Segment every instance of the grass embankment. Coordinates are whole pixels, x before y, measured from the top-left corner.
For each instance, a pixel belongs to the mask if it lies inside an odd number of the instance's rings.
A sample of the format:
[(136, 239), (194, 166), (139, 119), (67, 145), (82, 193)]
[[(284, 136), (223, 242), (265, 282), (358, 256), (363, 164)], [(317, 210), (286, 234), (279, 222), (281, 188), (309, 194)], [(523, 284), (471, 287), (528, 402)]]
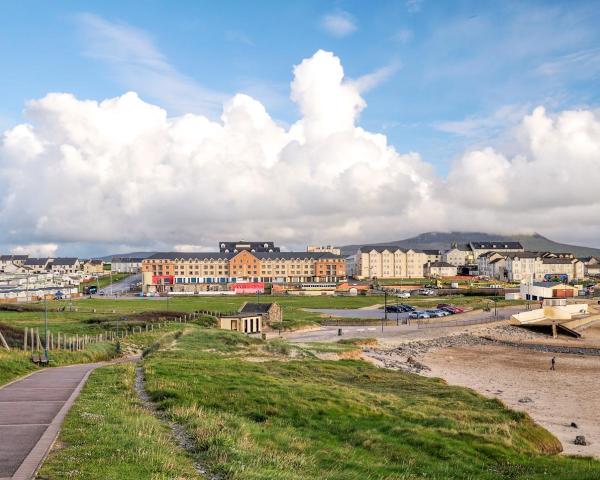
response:
[(600, 477), (600, 463), (594, 460), (551, 455), (561, 449), (558, 440), (524, 414), (507, 409), (498, 401), (485, 398), (467, 389), (448, 386), (444, 382), (401, 372), (378, 369), (362, 361), (321, 361), (293, 346), (275, 345), (229, 332), (209, 330), (195, 332), (181, 337), (175, 347), (153, 353), (145, 360), (147, 389), (154, 400), (175, 421), (185, 426), (194, 439), (204, 462), (225, 478), (250, 480), (363, 479), (467, 478), (472, 479), (596, 479)]
[(200, 479), (193, 466), (192, 460), (172, 441), (170, 430), (141, 405), (134, 390), (135, 364), (127, 363), (100, 368), (93, 372), (77, 401), (64, 422), (58, 442), (38, 474), (41, 479), (131, 480), (152, 479)]

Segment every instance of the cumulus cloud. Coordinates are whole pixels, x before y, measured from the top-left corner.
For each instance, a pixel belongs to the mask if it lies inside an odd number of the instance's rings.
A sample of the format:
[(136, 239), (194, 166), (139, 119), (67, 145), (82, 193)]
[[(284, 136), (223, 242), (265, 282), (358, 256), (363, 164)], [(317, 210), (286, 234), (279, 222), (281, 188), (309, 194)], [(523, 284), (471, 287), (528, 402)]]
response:
[(33, 257), (55, 257), (57, 253), (58, 249), (58, 245), (51, 243), (44, 244), (39, 244), (19, 245), (11, 249), (11, 254), (18, 255), (23, 255), (27, 254)]
[(336, 12), (324, 15), (321, 21), (321, 25), (324, 30), (331, 35), (340, 38), (347, 36), (355, 32), (357, 28), (355, 20), (353, 16), (347, 12), (341, 10)]
[(359, 117), (366, 104), (356, 83), (345, 78), (339, 57), (321, 50), (296, 65), (290, 93), (300, 112), (300, 118), (287, 129), (275, 122), (261, 103), (246, 95), (237, 94), (224, 103), (219, 122), (194, 113), (171, 118), (163, 108), (145, 102), (134, 92), (100, 102), (78, 99), (69, 94), (55, 93), (26, 104), (27, 123), (5, 131), (0, 144), (0, 243), (17, 245), (50, 243), (59, 245), (76, 243), (130, 245), (182, 251), (212, 249), (223, 239), (272, 239), (294, 249), (313, 242), (352, 243), (358, 241), (386, 241), (426, 230), (485, 230), (505, 233), (534, 230), (565, 235), (576, 228), (580, 239), (591, 239), (600, 232), (600, 197), (593, 193), (600, 182), (600, 118), (596, 111), (567, 111), (552, 115), (540, 107), (524, 117), (513, 140), (519, 153), (511, 156), (489, 147), (468, 151), (457, 159), (445, 179), (415, 152), (400, 154), (382, 134), (367, 131), (359, 126)]

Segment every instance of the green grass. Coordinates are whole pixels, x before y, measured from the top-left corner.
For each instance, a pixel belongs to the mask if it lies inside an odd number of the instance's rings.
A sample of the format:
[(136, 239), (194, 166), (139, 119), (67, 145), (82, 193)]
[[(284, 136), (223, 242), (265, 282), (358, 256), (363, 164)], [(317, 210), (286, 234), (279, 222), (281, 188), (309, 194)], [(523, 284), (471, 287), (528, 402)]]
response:
[(231, 480), (386, 479), (600, 479), (600, 463), (594, 460), (553, 455), (561, 448), (558, 440), (524, 414), (507, 409), (498, 401), (485, 398), (467, 389), (449, 386), (440, 380), (376, 368), (362, 361), (322, 361), (310, 356), (293, 356), (295, 345), (282, 346), (281, 341), (273, 345), (235, 333), (212, 330), (195, 330), (179, 339), (174, 347), (152, 353), (144, 361), (148, 390), (155, 402), (175, 421), (185, 426), (196, 442), (202, 458), (216, 472)]
[(37, 477), (41, 479), (79, 479), (83, 480), (200, 479), (193, 466), (192, 460), (172, 440), (170, 430), (141, 405), (134, 390), (135, 366), (129, 363), (100, 368), (93, 372), (74, 406), (65, 419), (57, 445), (43, 465)]
[(88, 286), (97, 285), (99, 289), (102, 289), (109, 286), (112, 282), (113, 284), (128, 277), (133, 274), (127, 273), (113, 273), (111, 281), (111, 275), (106, 274), (93, 281), (80, 284), (79, 289), (80, 292), (83, 292), (83, 287)]
[[(106, 328), (114, 329), (117, 319), (126, 316), (134, 316), (146, 312), (156, 311), (188, 313), (197, 310), (206, 310), (226, 312), (237, 310), (246, 301), (255, 302), (255, 296), (238, 296), (234, 297), (201, 297), (173, 298), (168, 301), (161, 299), (157, 300), (142, 298), (122, 299), (86, 298), (75, 301), (48, 301), (50, 331), (68, 334), (94, 334), (103, 332)], [(296, 329), (301, 327), (318, 325), (322, 319), (321, 314), (305, 311), (304, 308), (325, 308), (342, 309), (357, 308), (384, 303), (384, 297), (380, 296), (337, 297), (323, 296), (316, 297), (270, 296), (261, 296), (261, 302), (278, 302), (283, 310), (284, 321), (282, 328), (287, 329)], [(442, 302), (446, 302), (473, 308), (481, 308), (491, 304), (490, 298), (482, 297), (453, 296), (451, 297), (421, 297), (406, 299), (400, 299), (402, 303), (409, 303), (416, 306), (430, 307)], [(44, 314), (43, 310), (19, 312), (11, 311), (0, 311), (0, 323), (20, 328), (29, 327), (39, 327), (41, 332), (44, 322)], [(499, 299), (498, 306), (515, 305), (523, 302)], [(395, 298), (387, 296), (389, 303), (395, 303)], [(32, 304), (41, 308), (43, 304)]]

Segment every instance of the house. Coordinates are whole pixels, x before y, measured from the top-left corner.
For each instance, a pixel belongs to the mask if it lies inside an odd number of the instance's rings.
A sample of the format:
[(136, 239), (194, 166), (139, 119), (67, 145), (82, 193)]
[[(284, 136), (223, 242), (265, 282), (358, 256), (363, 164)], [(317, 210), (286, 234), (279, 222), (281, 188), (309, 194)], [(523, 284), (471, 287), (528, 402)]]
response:
[(429, 262), (424, 265), (424, 273), (426, 277), (452, 277), (457, 275), (457, 267), (447, 262), (437, 261), (438, 262), (429, 263)]
[(585, 274), (587, 276), (600, 276), (600, 258), (592, 256), (590, 257), (583, 257), (578, 259), (584, 264)]
[(566, 276), (569, 280), (579, 280), (585, 278), (585, 267), (584, 263), (577, 259), (571, 258), (543, 258), (542, 263), (543, 267), (542, 272), (544, 279), (547, 279), (562, 275)]
[(449, 250), (443, 252), (441, 256), (440, 261), (446, 262), (458, 267), (467, 265), (472, 264), (475, 260), (473, 256), (472, 251), (468, 245), (453, 244)]
[(97, 260), (91, 259), (83, 262), (83, 272), (89, 275), (100, 274), (104, 273), (104, 266), (102, 260)]
[(576, 288), (566, 284), (558, 282), (522, 282), (520, 288), (521, 298), (528, 300), (542, 300), (548, 298), (564, 298), (577, 296), (577, 290)]
[(81, 266), (80, 262), (77, 258), (73, 257), (57, 257), (59, 258), (50, 259), (48, 267), (51, 272), (55, 273), (66, 274), (70, 274), (77, 273), (81, 270)]
[(510, 253), (504, 254), (505, 262), (505, 277), (508, 281), (513, 282), (539, 280), (543, 279), (543, 260), (540, 254), (535, 252), (521, 252), (517, 253)]
[(111, 271), (118, 273), (133, 273), (131, 274), (139, 273), (141, 270), (142, 258), (132, 257), (113, 257), (111, 260)]
[(281, 307), (276, 303), (255, 303), (245, 302), (237, 313), (251, 315), (261, 315), (265, 323), (278, 323), (283, 321), (283, 316)]
[(239, 313), (237, 314), (225, 315), (218, 318), (218, 325), (220, 329), (236, 331), (244, 333), (260, 333), (262, 329), (263, 316), (261, 314)]
[(50, 270), (49, 265), (53, 259), (47, 258), (28, 258), (24, 263), (22, 267), (23, 271), (29, 273), (42, 273)]
[(0, 272), (14, 273), (19, 270), (19, 268), (23, 266), (25, 262), (29, 257), (28, 255), (0, 255)]

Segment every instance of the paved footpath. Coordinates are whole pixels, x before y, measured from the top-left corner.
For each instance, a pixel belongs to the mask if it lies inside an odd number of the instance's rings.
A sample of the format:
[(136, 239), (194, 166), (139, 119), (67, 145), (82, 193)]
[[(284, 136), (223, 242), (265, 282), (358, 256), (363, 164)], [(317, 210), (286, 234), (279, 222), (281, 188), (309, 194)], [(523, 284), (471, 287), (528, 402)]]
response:
[(28, 480), (32, 477), (51, 447), (59, 431), (64, 418), (85, 383), (90, 372), (101, 364), (85, 364), (65, 367), (48, 368), (34, 373), (29, 376), (0, 388), (0, 480)]

